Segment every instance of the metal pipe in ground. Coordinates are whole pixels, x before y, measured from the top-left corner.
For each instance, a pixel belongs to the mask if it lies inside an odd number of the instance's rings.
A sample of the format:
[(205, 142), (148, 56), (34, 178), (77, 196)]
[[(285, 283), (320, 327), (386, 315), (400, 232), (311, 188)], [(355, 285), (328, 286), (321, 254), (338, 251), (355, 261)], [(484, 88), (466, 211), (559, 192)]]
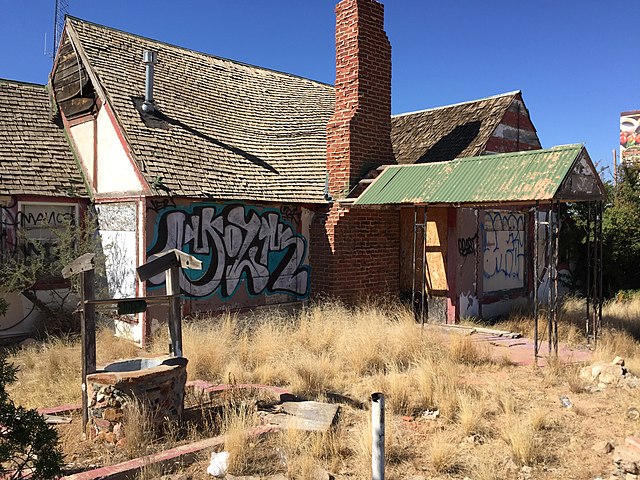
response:
[(385, 445), (385, 412), (384, 397), (383, 393), (377, 392), (371, 395), (372, 407), (371, 406), (372, 416), (372, 480), (384, 480), (385, 462), (385, 455), (384, 451)]

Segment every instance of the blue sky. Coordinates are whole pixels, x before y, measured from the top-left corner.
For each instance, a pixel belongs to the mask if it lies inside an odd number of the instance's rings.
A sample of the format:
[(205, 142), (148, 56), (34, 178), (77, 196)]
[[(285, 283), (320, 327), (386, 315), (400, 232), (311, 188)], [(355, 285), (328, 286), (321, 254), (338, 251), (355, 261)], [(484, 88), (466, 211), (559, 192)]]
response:
[[(607, 166), (612, 164), (612, 150), (619, 147), (619, 112), (640, 109), (640, 21), (631, 2), (591, 0), (539, 0), (533, 3), (508, 0), (453, 0), (447, 1), (417, 0), (385, 0), (386, 28), (393, 50), (392, 110), (395, 114), (480, 98), (514, 90), (521, 90), (544, 147), (570, 143), (585, 143), (593, 160)], [(189, 48), (330, 83), (334, 82), (334, 0), (243, 0), (227, 1), (69, 0), (69, 13), (87, 20)], [(0, 0), (0, 77), (45, 84), (52, 61), (44, 55), (45, 33), (51, 49), (55, 0)]]

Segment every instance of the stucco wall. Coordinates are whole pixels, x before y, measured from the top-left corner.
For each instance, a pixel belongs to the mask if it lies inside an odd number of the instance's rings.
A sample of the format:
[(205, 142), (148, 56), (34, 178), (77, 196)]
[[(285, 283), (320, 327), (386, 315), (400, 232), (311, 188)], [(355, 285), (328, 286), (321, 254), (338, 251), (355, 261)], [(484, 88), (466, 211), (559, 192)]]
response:
[(98, 164), (96, 185), (98, 193), (129, 192), (142, 190), (142, 185), (117, 133), (107, 108), (102, 108), (98, 114), (97, 123), (98, 132), (97, 153), (97, 160)]
[(70, 133), (76, 147), (76, 152), (82, 164), (84, 172), (89, 183), (93, 185), (94, 181), (95, 143), (94, 144), (95, 132), (94, 120), (89, 120), (87, 122), (75, 125), (70, 128)]

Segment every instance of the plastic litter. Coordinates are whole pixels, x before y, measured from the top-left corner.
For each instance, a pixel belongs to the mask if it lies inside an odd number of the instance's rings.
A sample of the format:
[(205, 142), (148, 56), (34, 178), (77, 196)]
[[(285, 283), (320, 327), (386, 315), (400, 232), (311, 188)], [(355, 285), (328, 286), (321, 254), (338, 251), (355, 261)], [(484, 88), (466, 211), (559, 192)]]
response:
[(439, 410), (426, 410), (421, 414), (421, 418), (425, 419), (434, 420), (438, 418), (440, 414)]
[(564, 408), (571, 408), (573, 405), (569, 398), (565, 395), (561, 395), (559, 398), (561, 403)]
[(220, 478), (224, 477), (227, 473), (229, 456), (229, 452), (223, 451), (218, 453), (212, 451), (210, 464), (207, 468), (207, 473), (215, 477)]

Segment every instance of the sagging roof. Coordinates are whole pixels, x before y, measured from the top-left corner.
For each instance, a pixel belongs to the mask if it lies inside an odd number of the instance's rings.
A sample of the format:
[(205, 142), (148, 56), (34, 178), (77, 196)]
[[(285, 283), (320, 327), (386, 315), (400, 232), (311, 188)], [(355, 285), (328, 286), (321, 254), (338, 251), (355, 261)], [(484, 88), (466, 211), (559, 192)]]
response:
[(82, 177), (63, 130), (50, 119), (49, 95), (46, 86), (0, 79), (0, 195), (35, 195), (80, 197), (87, 195)]
[(370, 185), (353, 204), (358, 205), (441, 204), (490, 204), (544, 201), (580, 201), (605, 199), (604, 187), (583, 145), (575, 144), (548, 149), (483, 156), (423, 164), (390, 166)]
[(515, 91), (477, 100), (392, 116), (392, 141), (396, 160), (400, 164), (424, 163), (483, 155), (486, 144), (516, 97), (521, 95), (521, 91)]
[[(286, 202), (324, 202), (326, 167), (326, 126), (333, 110), (334, 90), (330, 85), (189, 50), (91, 23), (68, 16), (67, 29), (92, 79), (98, 79), (100, 88), (111, 104), (140, 169), (148, 183), (163, 186), (156, 194), (195, 197), (207, 197)], [(144, 93), (145, 73), (142, 56), (145, 49), (156, 51), (158, 62), (155, 68), (154, 99), (161, 114), (154, 126), (148, 126), (135, 104), (140, 103)]]

